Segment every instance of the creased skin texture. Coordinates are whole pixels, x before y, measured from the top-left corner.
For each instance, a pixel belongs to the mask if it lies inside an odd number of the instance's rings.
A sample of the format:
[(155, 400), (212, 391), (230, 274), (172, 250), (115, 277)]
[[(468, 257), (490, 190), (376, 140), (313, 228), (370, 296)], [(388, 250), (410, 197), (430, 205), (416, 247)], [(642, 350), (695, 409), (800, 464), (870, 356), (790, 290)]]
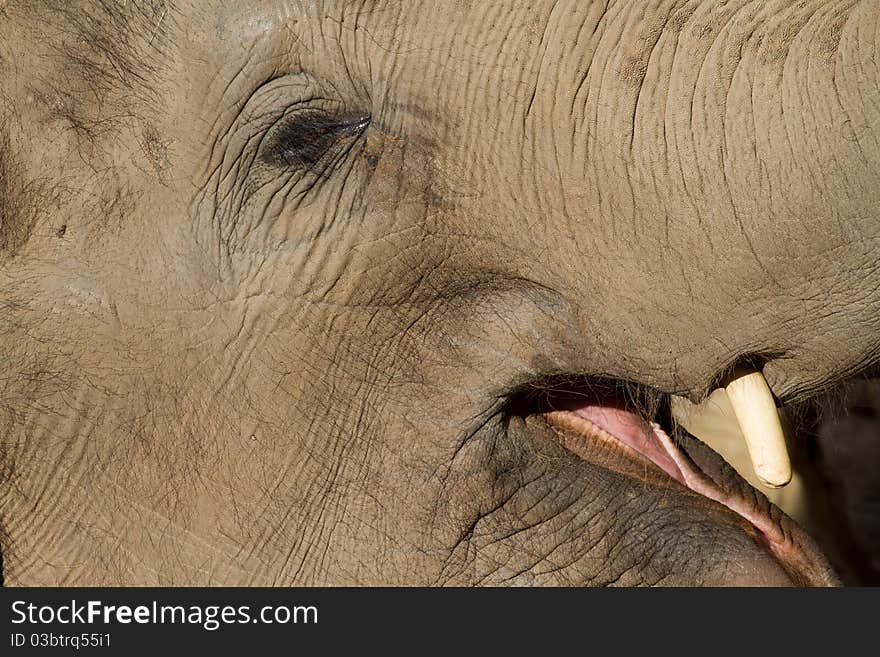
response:
[[(875, 44), (880, 7), (874, 2), (785, 1), (449, 2), (255, 2), (49, 3), (14, 0), (0, 6), (0, 523), (5, 582), (12, 584), (785, 584), (777, 565), (717, 508), (576, 459), (529, 424), (506, 416), (504, 402), (513, 390), (542, 375), (570, 373), (626, 379), (698, 399), (726, 366), (744, 355), (759, 354), (774, 392), (783, 399), (806, 397), (876, 361), (880, 323), (880, 244)], [(305, 109), (333, 119), (304, 126)], [(306, 135), (313, 145), (283, 142), (284, 135)]]

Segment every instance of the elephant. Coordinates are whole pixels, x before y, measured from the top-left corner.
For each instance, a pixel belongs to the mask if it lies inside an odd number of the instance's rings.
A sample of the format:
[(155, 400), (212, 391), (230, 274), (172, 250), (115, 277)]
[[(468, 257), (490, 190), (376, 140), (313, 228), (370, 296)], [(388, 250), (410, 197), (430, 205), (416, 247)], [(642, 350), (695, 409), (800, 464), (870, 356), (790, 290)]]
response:
[[(829, 586), (869, 581), (876, 554), (850, 569), (825, 524), (795, 521), (762, 493), (795, 478), (831, 520), (871, 523), (871, 513), (850, 513), (829, 482), (854, 463), (868, 482), (878, 450), (876, 413), (864, 412), (854, 441), (846, 417), (821, 410), (877, 376), (880, 359), (880, 73), (876, 58), (880, 5), (872, 0), (149, 0), (5, 0), (0, 7), (0, 543), (5, 585)], [(748, 461), (734, 468), (711, 444), (715, 433), (729, 432), (747, 448)]]

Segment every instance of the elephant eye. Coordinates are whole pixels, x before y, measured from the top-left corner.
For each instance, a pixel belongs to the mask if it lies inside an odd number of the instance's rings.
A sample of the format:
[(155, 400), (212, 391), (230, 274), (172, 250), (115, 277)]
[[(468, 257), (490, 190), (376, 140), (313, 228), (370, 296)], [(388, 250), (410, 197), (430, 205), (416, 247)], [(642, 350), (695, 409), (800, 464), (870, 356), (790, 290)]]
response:
[(307, 170), (317, 168), (325, 157), (334, 152), (338, 152), (337, 148), (350, 143), (359, 136), (369, 125), (371, 116), (363, 114), (334, 115), (318, 110), (304, 110), (288, 113), (268, 134), (264, 158), (270, 165)]

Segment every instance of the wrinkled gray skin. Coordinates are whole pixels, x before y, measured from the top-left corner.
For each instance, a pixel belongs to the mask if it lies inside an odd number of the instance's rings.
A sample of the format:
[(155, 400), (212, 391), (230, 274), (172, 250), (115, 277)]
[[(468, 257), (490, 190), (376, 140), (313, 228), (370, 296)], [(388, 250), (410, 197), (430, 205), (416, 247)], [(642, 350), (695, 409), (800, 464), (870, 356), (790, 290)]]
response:
[(0, 474), (0, 517), (5, 581), (14, 584), (776, 584), (788, 580), (729, 511), (680, 488), (653, 488), (575, 457), (533, 424), (503, 412), (513, 390), (558, 373), (611, 377), (700, 400), (730, 364), (756, 357), (781, 402), (803, 400), (876, 363), (880, 343), (880, 74), (875, 57), (880, 6), (872, 0), (445, 1), (55, 2), (9, 0), (0, 4)]

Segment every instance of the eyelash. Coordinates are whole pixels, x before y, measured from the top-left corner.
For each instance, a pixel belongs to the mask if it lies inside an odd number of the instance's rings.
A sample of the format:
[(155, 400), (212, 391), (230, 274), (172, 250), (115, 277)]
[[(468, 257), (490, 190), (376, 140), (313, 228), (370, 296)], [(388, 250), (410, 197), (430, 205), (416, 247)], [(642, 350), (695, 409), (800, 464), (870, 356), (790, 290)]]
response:
[(319, 110), (307, 109), (287, 114), (269, 133), (263, 155), (263, 160), (271, 166), (307, 171), (318, 169), (335, 147), (356, 139), (362, 135), (370, 123), (371, 117), (366, 114), (332, 114)]

